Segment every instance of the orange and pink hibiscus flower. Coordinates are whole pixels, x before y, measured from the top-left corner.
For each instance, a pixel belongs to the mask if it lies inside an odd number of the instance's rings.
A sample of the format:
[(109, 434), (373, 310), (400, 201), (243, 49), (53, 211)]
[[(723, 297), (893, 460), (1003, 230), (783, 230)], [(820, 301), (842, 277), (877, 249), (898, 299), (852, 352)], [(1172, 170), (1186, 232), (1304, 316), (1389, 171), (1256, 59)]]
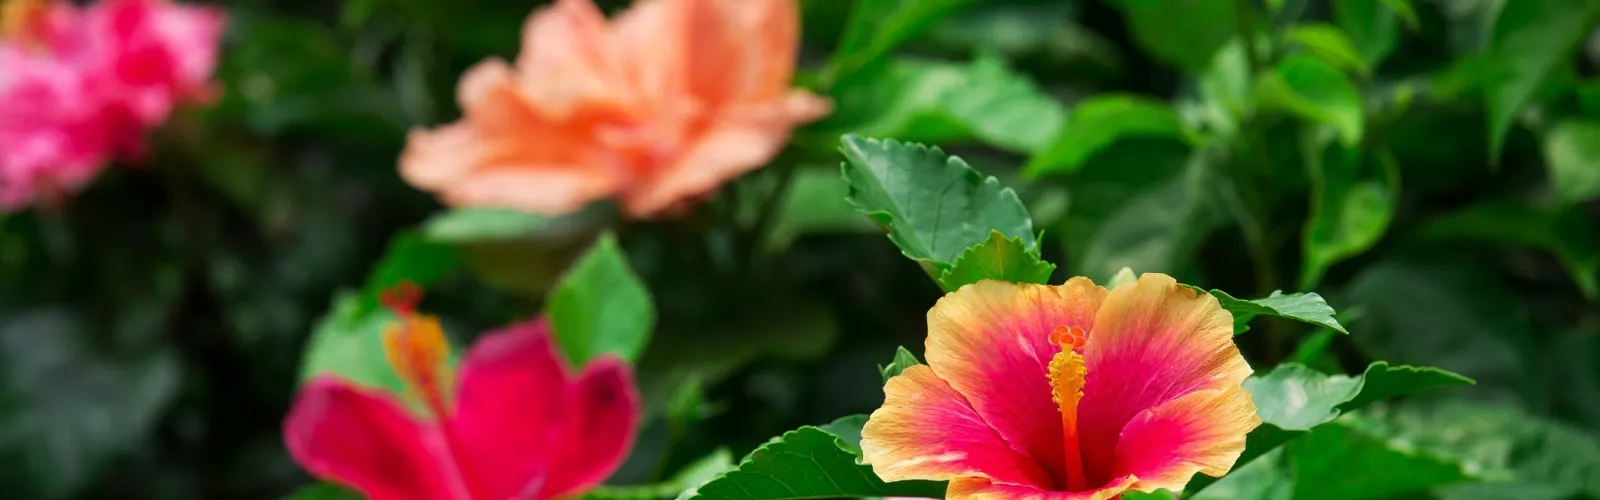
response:
[(412, 132), (399, 164), (401, 176), (414, 187), (434, 192), (448, 205), (489, 206), (552, 214), (569, 212), (599, 199), (616, 198), (631, 217), (648, 217), (677, 208), (768, 162), (787, 144), (791, 128), (827, 115), (832, 105), (820, 96), (790, 88), (799, 49), (799, 10), (795, 0), (639, 0), (612, 22), (589, 0), (561, 0), (529, 17), (524, 29), (522, 50), (513, 65), (501, 60), (487, 60), (464, 73), (457, 91), (464, 118), (433, 130)]
[(1193, 474), (1225, 475), (1244, 450), (1246, 434), (1260, 424), (1250, 394), (1240, 385), (1252, 372), (1233, 342), (1233, 318), (1210, 295), (1193, 291), (1165, 275), (1145, 274), (1136, 281), (1107, 290), (1082, 277), (1054, 286), (981, 281), (943, 297), (928, 313), (927, 364), (912, 367), (888, 381), (884, 406), (872, 414), (861, 435), (864, 458), (884, 480), (949, 480), (947, 498), (1108, 500), (1129, 491), (1182, 490)]
[(572, 496), (600, 485), (621, 463), (634, 439), (641, 403), (628, 366), (614, 356), (598, 358), (575, 374), (554, 347), (547, 322), (539, 320), (488, 333), (475, 343), (460, 362), (459, 384), (453, 384), (446, 362), (448, 349), (436, 318), (412, 313), (400, 306), (401, 322), (386, 335), (390, 363), (424, 407), (420, 416), (391, 394), (365, 389), (337, 377), (320, 376), (302, 388), (284, 424), (286, 444), (293, 458), (316, 477), (356, 490), (371, 500), (539, 500)]

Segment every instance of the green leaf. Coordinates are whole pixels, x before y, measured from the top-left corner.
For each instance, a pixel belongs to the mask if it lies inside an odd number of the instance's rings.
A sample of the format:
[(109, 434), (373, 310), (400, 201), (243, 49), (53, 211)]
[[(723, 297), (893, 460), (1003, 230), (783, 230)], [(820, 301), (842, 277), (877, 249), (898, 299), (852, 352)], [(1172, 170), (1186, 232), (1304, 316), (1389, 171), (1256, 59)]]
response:
[(822, 71), (822, 80), (828, 83), (839, 82), (883, 59), (896, 48), (924, 33), (935, 25), (975, 0), (863, 0), (856, 3), (847, 21), (843, 36), (831, 59)]
[(1549, 420), (1501, 402), (1490, 404), (1456, 400), (1437, 404), (1412, 404), (1363, 413), (1362, 418), (1348, 422), (1350, 426), (1367, 434), (1405, 443), (1417, 453), (1447, 458), (1465, 465), (1488, 482), (1453, 486), (1435, 490), (1438, 497), (1447, 500), (1560, 500), (1600, 496), (1600, 436), (1588, 430)]
[(9, 465), (0, 474), (0, 484), (5, 484), (7, 497), (53, 500), (82, 497), (80, 490), (91, 483), (117, 459), (145, 442), (183, 386), (183, 366), (177, 353), (164, 348), (145, 352), (109, 353), (91, 343), (90, 326), (81, 320), (88, 315), (55, 309), (8, 311), (0, 326), (0, 382), (0, 460)]
[[(1340, 424), (1321, 426), (1289, 444), (1286, 451), (1294, 465), (1294, 500), (1378, 500), (1401, 497), (1407, 494), (1422, 494), (1433, 488), (1469, 480), (1460, 463), (1399, 447), (1399, 443), (1368, 435)], [(1360, 473), (1352, 473), (1351, 464), (1360, 464)]]
[(365, 497), (358, 493), (331, 483), (317, 483), (298, 488), (283, 500), (361, 500)]
[(1437, 218), (1423, 227), (1420, 234), (1428, 237), (1470, 239), (1492, 244), (1506, 244), (1517, 245), (1553, 252), (1567, 269), (1574, 282), (1586, 297), (1592, 300), (1600, 300), (1600, 233), (1581, 209), (1570, 207), (1557, 211), (1531, 206), (1494, 202), (1486, 202)]
[(385, 291), (406, 281), (423, 287), (460, 268), (460, 259), (455, 250), (449, 246), (431, 242), (413, 232), (404, 232), (394, 238), (384, 256), (377, 262), (362, 291), (361, 297), (365, 306), (371, 309), (379, 306), (379, 297)]
[(938, 278), (938, 282), (947, 292), (956, 290), (965, 285), (988, 279), (1022, 283), (1047, 284), (1055, 268), (1054, 264), (1042, 260), (1036, 250), (1029, 250), (1021, 237), (1008, 239), (998, 231), (992, 231), (989, 240), (969, 248)]
[(957, 157), (947, 157), (941, 150), (916, 144), (903, 144), (896, 141), (869, 139), (848, 135), (843, 138), (842, 150), (848, 160), (842, 168), (850, 184), (850, 200), (857, 208), (887, 230), (890, 238), (906, 256), (920, 263), (931, 276), (937, 276), (952, 265), (966, 249), (987, 239), (991, 231), (1022, 237), (1026, 250), (1037, 251), (1032, 224), (1024, 207), (1014, 191), (1001, 185), (995, 177), (985, 177)]
[[(1399, 29), (1395, 9), (1381, 5), (1377, 1), (1367, 0), (1336, 0), (1332, 2), (1334, 20), (1348, 35), (1348, 40), (1367, 67), (1374, 67), (1386, 59), (1395, 50), (1399, 37)], [(1411, 24), (1415, 25), (1415, 14), (1403, 0), (1387, 0), (1387, 3), (1403, 3), (1411, 14)]]
[[(922, 481), (885, 483), (874, 474), (869, 466), (857, 464), (857, 456), (847, 449), (842, 437), (818, 427), (806, 426), (788, 432), (756, 449), (738, 467), (680, 495), (679, 500), (747, 500), (848, 497), (886, 497), (895, 496), (937, 498), (943, 496), (945, 483)], [(834, 432), (844, 432), (835, 426)]]
[(1197, 71), (1206, 67), (1217, 50), (1238, 32), (1235, 6), (1233, 0), (1119, 0), (1114, 2), (1121, 7), (1135, 41), (1155, 59), (1190, 71)]
[(1362, 152), (1336, 145), (1322, 146), (1326, 141), (1311, 140), (1307, 146), (1306, 156), (1313, 183), (1310, 212), (1302, 238), (1303, 264), (1298, 286), (1302, 289), (1314, 289), (1330, 266), (1338, 262), (1365, 252), (1381, 239), (1394, 215), (1399, 196), (1397, 185), (1399, 181), (1398, 169), (1389, 158), (1384, 158), (1388, 167), (1385, 172), (1376, 175), (1363, 172)]
[(1067, 123), (1046, 149), (1030, 159), (1025, 169), (1030, 175), (1037, 176), (1056, 173), (1069, 173), (1077, 170), (1094, 155), (1119, 140), (1132, 137), (1187, 138), (1183, 122), (1170, 106), (1165, 103), (1144, 97), (1128, 94), (1101, 94), (1079, 103)]
[(1348, 78), (1337, 69), (1320, 59), (1304, 54), (1292, 54), (1282, 59), (1271, 73), (1263, 80), (1264, 90), (1281, 106), (1309, 120), (1329, 125), (1339, 132), (1341, 142), (1350, 148), (1359, 144), (1362, 138), (1365, 118), (1361, 94)]
[(838, 447), (857, 457), (857, 462), (862, 463), (859, 459), (864, 455), (860, 445), (862, 429), (869, 419), (868, 415), (857, 414), (838, 418), (834, 421), (818, 427), (836, 437)]
[(927, 142), (960, 142), (975, 141), (1017, 153), (1033, 153), (1047, 146), (1065, 121), (1067, 112), (1061, 103), (1041, 90), (1025, 76), (1009, 68), (998, 58), (984, 52), (970, 64), (954, 64), (895, 58), (873, 72), (841, 83), (836, 90), (836, 113), (816, 128), (826, 131)]
[(734, 457), (728, 449), (721, 448), (691, 463), (663, 483), (637, 486), (613, 486), (603, 485), (591, 491), (582, 497), (586, 500), (645, 500), (674, 498), (685, 491), (705, 483), (735, 467)]
[[(1354, 74), (1365, 75), (1370, 71), (1369, 65), (1352, 41), (1340, 28), (1324, 23), (1315, 23), (1294, 26), (1285, 31), (1285, 37), (1299, 44), (1327, 62)], [(1370, 1), (1365, 3), (1371, 5)]]
[(1572, 120), (1559, 123), (1547, 133), (1544, 139), (1544, 153), (1549, 172), (1550, 182), (1558, 200), (1565, 204), (1574, 204), (1600, 196), (1600, 122), (1581, 120)]
[[(823, 168), (802, 168), (796, 172), (770, 231), (766, 243), (768, 248), (775, 251), (786, 249), (797, 239), (807, 235), (831, 233), (865, 233), (879, 230), (870, 221), (863, 218), (847, 200), (849, 186), (836, 167), (830, 164)], [(754, 204), (765, 200), (753, 197), (741, 197)]]
[(913, 353), (902, 346), (898, 347), (894, 357), (890, 364), (886, 366), (880, 365), (878, 369), (885, 383), (895, 376), (899, 375), (906, 369), (921, 363)]
[(1505, 138), (1517, 114), (1533, 97), (1557, 69), (1570, 66), (1573, 52), (1590, 32), (1600, 11), (1600, 3), (1587, 0), (1517, 0), (1505, 2), (1494, 25), (1483, 78), (1489, 124), (1490, 160), (1496, 163), (1504, 146)]
[(543, 215), (508, 209), (478, 208), (465, 208), (446, 212), (433, 216), (423, 224), (422, 233), (428, 240), (443, 243), (458, 243), (485, 240), (514, 239), (525, 238), (533, 235), (551, 226), (551, 219)]
[(1213, 159), (1202, 150), (1190, 152), (1187, 146), (1168, 142), (1138, 140), (1119, 143), (1097, 157), (1073, 178), (1071, 208), (1061, 222), (1057, 234), (1068, 250), (1072, 275), (1086, 276), (1103, 283), (1123, 267), (1183, 277), (1194, 264), (1194, 254), (1202, 240), (1220, 219), (1212, 208), (1216, 194), (1214, 188)]
[[(1403, 366), (1393, 367), (1382, 361), (1371, 364), (1362, 376), (1327, 375), (1300, 364), (1286, 362), (1265, 375), (1258, 374), (1245, 380), (1244, 387), (1250, 392), (1262, 425), (1248, 435), (1245, 450), (1234, 466), (1239, 467), (1324, 424), (1331, 422), (1340, 415), (1381, 399), (1414, 393), (1428, 388), (1469, 385), (1471, 380), (1440, 369)], [(1185, 490), (1191, 496), (1211, 485), (1217, 479), (1206, 476), (1196, 476)]]
[(605, 233), (574, 266), (554, 289), (547, 305), (547, 310), (556, 342), (573, 366), (581, 366), (594, 357), (604, 354), (615, 354), (630, 362), (636, 360), (648, 342), (654, 326), (656, 312), (648, 290), (629, 266), (625, 255), (612, 235)]
[(1217, 298), (1221, 306), (1235, 316), (1236, 323), (1249, 320), (1259, 315), (1273, 316), (1295, 320), (1332, 329), (1345, 334), (1350, 333), (1334, 317), (1335, 312), (1320, 295), (1313, 293), (1284, 294), (1280, 291), (1275, 291), (1266, 298), (1253, 300), (1238, 299), (1221, 290), (1210, 290), (1209, 293)]

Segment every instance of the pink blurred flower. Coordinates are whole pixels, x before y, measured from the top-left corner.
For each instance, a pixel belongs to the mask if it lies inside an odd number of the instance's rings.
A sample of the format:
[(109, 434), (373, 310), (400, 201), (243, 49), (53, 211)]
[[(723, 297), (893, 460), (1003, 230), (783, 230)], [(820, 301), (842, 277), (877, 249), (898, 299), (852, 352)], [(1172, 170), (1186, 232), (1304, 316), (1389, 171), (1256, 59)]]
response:
[(13, 210), (77, 190), (113, 159), (136, 159), (142, 152), (144, 134), (164, 123), (179, 104), (207, 99), (212, 93), (207, 80), (216, 64), (218, 44), (226, 18), (214, 8), (181, 5), (160, 0), (106, 0), (86, 8), (48, 0), (9, 0), (4, 9), (4, 30), (0, 32), (0, 110), (0, 187), (0, 210)]

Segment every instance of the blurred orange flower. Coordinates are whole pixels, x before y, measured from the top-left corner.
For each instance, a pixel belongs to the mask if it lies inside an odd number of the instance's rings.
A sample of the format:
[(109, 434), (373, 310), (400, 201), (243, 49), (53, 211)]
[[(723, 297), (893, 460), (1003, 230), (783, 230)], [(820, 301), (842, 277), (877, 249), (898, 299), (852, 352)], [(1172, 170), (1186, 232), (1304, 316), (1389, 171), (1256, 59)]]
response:
[(799, 13), (795, 0), (640, 0), (610, 23), (590, 0), (561, 0), (533, 14), (525, 24), (522, 50), (513, 66), (500, 59), (486, 60), (465, 73), (457, 90), (464, 116), (460, 121), (431, 130), (413, 130), (400, 160), (400, 175), (413, 186), (437, 193), (445, 203), (457, 206), (489, 206), (555, 214), (570, 212), (597, 198), (617, 197), (630, 216), (649, 217), (711, 191), (725, 182), (767, 163), (787, 143), (792, 127), (826, 116), (832, 106), (824, 98), (790, 87), (799, 44)]

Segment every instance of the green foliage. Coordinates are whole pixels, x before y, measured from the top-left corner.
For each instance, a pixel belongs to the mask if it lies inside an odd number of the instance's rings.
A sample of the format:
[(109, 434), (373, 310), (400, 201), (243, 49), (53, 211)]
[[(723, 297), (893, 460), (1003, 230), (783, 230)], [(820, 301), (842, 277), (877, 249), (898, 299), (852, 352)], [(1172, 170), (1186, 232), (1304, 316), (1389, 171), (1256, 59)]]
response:
[(1297, 54), (1286, 57), (1276, 65), (1276, 70), (1263, 81), (1264, 91), (1278, 104), (1310, 121), (1323, 123), (1335, 129), (1344, 145), (1352, 147), (1361, 141), (1365, 125), (1364, 106), (1360, 92), (1349, 79), (1330, 63), (1309, 55)]
[(1080, 103), (1073, 109), (1073, 114), (1059, 136), (1055, 137), (1048, 148), (1031, 158), (1025, 168), (1032, 176), (1076, 171), (1096, 153), (1121, 139), (1140, 136), (1184, 138), (1186, 133), (1184, 126), (1177, 115), (1169, 106), (1154, 100), (1131, 95), (1100, 95)]
[(1559, 201), (1565, 204), (1573, 204), (1600, 196), (1600, 123), (1576, 120), (1558, 123), (1544, 138), (1544, 150), (1551, 184)]
[(886, 365), (879, 365), (879, 372), (885, 384), (893, 377), (898, 375), (908, 368), (921, 363), (915, 355), (902, 346), (897, 348), (895, 355), (890, 364)]
[(1384, 172), (1375, 175), (1364, 172), (1368, 162), (1364, 162), (1359, 152), (1338, 146), (1322, 146), (1326, 141), (1312, 139), (1306, 152), (1313, 185), (1311, 210), (1302, 239), (1304, 257), (1298, 287), (1313, 290), (1332, 264), (1367, 251), (1382, 237), (1393, 217), (1399, 195), (1399, 173), (1387, 155), (1376, 160), (1383, 165)]
[(967, 248), (985, 241), (993, 231), (1022, 240), (1025, 250), (1037, 251), (1031, 220), (1014, 191), (1001, 185), (995, 177), (985, 177), (959, 158), (946, 156), (940, 149), (888, 140), (865, 139), (858, 136), (845, 136), (842, 149), (847, 159), (843, 173), (850, 184), (850, 200), (857, 208), (887, 230), (891, 239), (907, 257), (919, 263), (930, 276), (939, 276), (954, 265)]
[(1042, 260), (1036, 249), (1030, 250), (1022, 238), (1007, 238), (998, 231), (992, 231), (988, 240), (969, 248), (958, 257), (953, 264), (940, 275), (937, 280), (946, 291), (954, 291), (965, 285), (988, 279), (1022, 283), (1046, 284), (1055, 268), (1054, 264)]
[(768, 499), (885, 496), (938, 497), (943, 496), (944, 484), (924, 481), (885, 483), (872, 474), (870, 466), (858, 464), (859, 429), (866, 419), (858, 416), (845, 423), (837, 422), (824, 427), (807, 426), (787, 432), (756, 449), (734, 469), (680, 495), (679, 500), (744, 499)]
[[(1278, 290), (1265, 298), (1253, 300), (1238, 299), (1221, 290), (1211, 290), (1209, 293), (1217, 298), (1221, 306), (1234, 315), (1236, 328), (1256, 317), (1264, 315), (1285, 318), (1325, 327), (1344, 333), (1349, 333), (1334, 317), (1335, 311), (1319, 294), (1313, 293), (1284, 294)], [(1205, 293), (1205, 291), (1197, 288), (1197, 292)]]
[(359, 500), (364, 497), (360, 494), (330, 483), (318, 483), (298, 488), (283, 500)]
[(973, 1), (971, 0), (864, 0), (855, 4), (838, 47), (824, 72), (825, 81), (835, 82), (845, 79), (866, 67), (881, 60), (895, 48), (933, 27), (936, 23)]
[(648, 291), (628, 265), (626, 256), (610, 234), (601, 237), (586, 255), (580, 258), (552, 292), (547, 309), (556, 342), (571, 363), (579, 367), (595, 357), (605, 354), (614, 354), (629, 362), (635, 360), (647, 344), (655, 322), (655, 307)]
[(721, 448), (689, 464), (663, 483), (637, 486), (602, 486), (586, 494), (583, 498), (587, 500), (646, 500), (675, 498), (682, 492), (705, 483), (735, 467), (734, 456), (726, 448)]
[(1483, 79), (1489, 125), (1490, 160), (1498, 161), (1513, 121), (1552, 75), (1568, 67), (1569, 56), (1590, 32), (1600, 15), (1600, 4), (1586, 0), (1529, 0), (1504, 3), (1494, 23)]
[(1296, 26), (1286, 30), (1284, 36), (1300, 45), (1313, 54), (1349, 73), (1364, 75), (1370, 71), (1367, 61), (1364, 56), (1345, 33), (1337, 27), (1326, 24), (1315, 23)]
[(1231, 0), (1117, 0), (1116, 4), (1122, 9), (1135, 40), (1153, 57), (1164, 62), (1191, 71), (1205, 67), (1214, 53), (1238, 32), (1238, 12)]

